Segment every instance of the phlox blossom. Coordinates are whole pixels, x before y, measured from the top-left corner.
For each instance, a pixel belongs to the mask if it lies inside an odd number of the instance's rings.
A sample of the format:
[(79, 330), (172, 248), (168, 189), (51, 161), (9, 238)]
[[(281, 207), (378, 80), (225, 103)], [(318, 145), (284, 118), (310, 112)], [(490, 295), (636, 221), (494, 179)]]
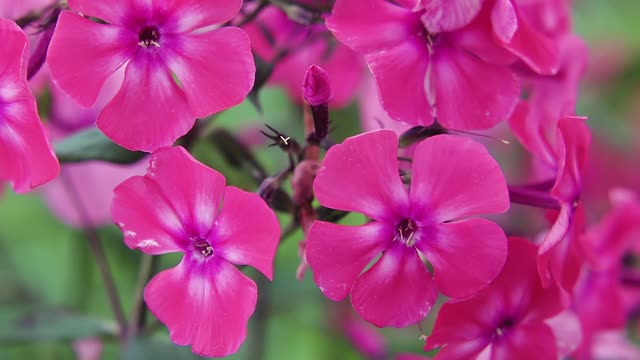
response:
[(257, 296), (256, 284), (231, 264), (253, 266), (271, 280), (273, 272), (273, 261), (280, 234), (279, 225), (274, 213), (259, 196), (225, 184), (224, 176), (198, 162), (182, 147), (162, 149), (152, 154), (147, 175), (131, 177), (116, 188), (112, 209), (113, 219), (123, 231), (125, 244), (151, 255), (180, 252), (184, 254), (180, 263), (175, 267), (161, 272), (154, 277), (145, 288), (144, 297), (149, 310), (169, 328), (171, 340), (178, 345), (191, 345), (194, 353), (205, 356), (225, 356), (236, 351), (245, 339), (247, 322), (255, 308)]
[(59, 172), (59, 164), (47, 137), (37, 112), (36, 101), (29, 88), (27, 80), (28, 48), (27, 36), (12, 20), (0, 19), (0, 153), (0, 181), (8, 181), (16, 192), (23, 193), (56, 177)]
[(325, 22), (338, 40), (363, 55), (375, 78), (382, 105), (391, 118), (415, 125), (431, 125), (436, 118), (444, 127), (458, 129), (484, 129), (489, 128), (508, 118), (519, 100), (520, 85), (510, 66), (518, 58), (496, 41), (490, 26), (475, 26), (474, 22), (479, 22), (490, 15), (483, 11), (483, 1), (432, 1), (410, 0), (397, 1), (377, 0), (336, 0), (331, 16)]
[(313, 64), (317, 64), (327, 71), (334, 90), (334, 96), (331, 106), (339, 107), (347, 105), (351, 101), (360, 81), (363, 70), (363, 63), (360, 56), (343, 44), (338, 42), (322, 23), (306, 24), (297, 23), (292, 20), (281, 10), (274, 6), (268, 6), (261, 11), (256, 19), (243, 26), (250, 37), (253, 51), (267, 62), (274, 62), (273, 71), (269, 78), (269, 83), (276, 85), (283, 86), (291, 98), (301, 104), (303, 98), (300, 89), (300, 84), (308, 68)]
[[(118, 92), (102, 110), (97, 120), (97, 126), (115, 142), (131, 150), (151, 151), (169, 145), (192, 128), (197, 117), (204, 117), (236, 105), (242, 101), (253, 86), (255, 70), (248, 37), (241, 29), (233, 27), (211, 28), (216, 24), (227, 22), (237, 14), (242, 4), (242, 0), (192, 0), (176, 1), (156, 0), (150, 1), (122, 0), (104, 1), (82, 0), (69, 0), (70, 11), (63, 11), (60, 15), (56, 30), (51, 41), (47, 59), (52, 77), (57, 85), (85, 107), (93, 105), (106, 80), (122, 67), (126, 68), (124, 79)], [(103, 20), (106, 24), (92, 21), (82, 15), (94, 17)]]
[(498, 277), (485, 289), (470, 299), (445, 303), (440, 310), (431, 335), (426, 339), (425, 350), (443, 347), (434, 359), (489, 359), (493, 360), (512, 359), (556, 359), (563, 355), (568, 355), (580, 342), (580, 326), (574, 314), (570, 312), (564, 312), (560, 292), (557, 287), (544, 288), (537, 273), (536, 266), (536, 245), (524, 239), (518, 238), (509, 238), (509, 254), (505, 265)]
[[(306, 258), (314, 274), (314, 280), (324, 295), (333, 300), (340, 301), (350, 294), (353, 307), (363, 318), (377, 326), (403, 327), (417, 322), (427, 315), (439, 291), (450, 297), (464, 298), (477, 292), (497, 276), (506, 258), (506, 238), (501, 228), (491, 221), (474, 217), (480, 214), (505, 212), (509, 204), (505, 179), (498, 165), (482, 145), (469, 139), (448, 135), (435, 136), (420, 143), (414, 153), (410, 187), (407, 192), (398, 171), (398, 137), (392, 130), (379, 130), (352, 137), (329, 149), (314, 182), (314, 191), (319, 202), (328, 208), (361, 213), (373, 220), (361, 226), (348, 226), (320, 221), (313, 222), (307, 237)], [(427, 270), (423, 257), (433, 266), (433, 275)]]
[(582, 189), (582, 178), (586, 167), (588, 151), (591, 140), (590, 132), (584, 117), (566, 116), (561, 118), (552, 126), (547, 126), (548, 121), (542, 117), (527, 118), (529, 108), (527, 103), (520, 103), (509, 123), (514, 133), (526, 149), (530, 151), (546, 172), (550, 174), (553, 185), (549, 192), (552, 197), (557, 200), (560, 205), (560, 210), (554, 223), (539, 247), (538, 266), (543, 283), (547, 286), (553, 279), (550, 264), (553, 251), (571, 232), (575, 213), (578, 207)]

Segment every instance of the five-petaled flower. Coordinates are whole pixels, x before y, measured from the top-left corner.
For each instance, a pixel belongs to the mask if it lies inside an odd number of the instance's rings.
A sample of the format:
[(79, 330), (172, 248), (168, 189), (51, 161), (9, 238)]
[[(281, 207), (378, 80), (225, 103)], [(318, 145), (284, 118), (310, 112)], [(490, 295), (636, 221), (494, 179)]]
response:
[(279, 224), (274, 214), (257, 194), (249, 193), (232, 186), (225, 186), (225, 178), (219, 173), (194, 160), (184, 148), (174, 146), (153, 153), (147, 175), (131, 177), (116, 188), (112, 211), (113, 219), (121, 228), (127, 245), (153, 255), (174, 252), (184, 252), (182, 260), (176, 267), (161, 272), (152, 279), (145, 289), (144, 298), (149, 308), (169, 329), (172, 341), (180, 345), (191, 345), (194, 353), (206, 356), (225, 356), (236, 351), (246, 336), (246, 324), (255, 307), (257, 296), (256, 284), (231, 264), (252, 265), (271, 280), (273, 271), (273, 261), (280, 234)]
[[(410, 188), (408, 192), (399, 176), (397, 154), (398, 136), (390, 130), (380, 130), (355, 136), (329, 149), (314, 183), (314, 190), (319, 203), (330, 208), (361, 213), (374, 220), (362, 226), (348, 226), (318, 221), (311, 226), (307, 241), (306, 258), (314, 273), (314, 280), (324, 294), (332, 300), (340, 301), (350, 293), (354, 309), (366, 320), (377, 326), (401, 327), (415, 323), (427, 315), (436, 298), (438, 290), (447, 296), (461, 298), (474, 294), (495, 278), (506, 260), (507, 242), (504, 232), (498, 225), (485, 219), (471, 218), (479, 214), (504, 212), (510, 207), (505, 179), (498, 165), (482, 145), (469, 139), (448, 135), (440, 135), (427, 139), (417, 146), (413, 160)], [(423, 262), (424, 256), (433, 268), (433, 277)], [(377, 259), (368, 270), (367, 265)]]
[(431, 350), (437, 347), (443, 347), (434, 359), (555, 359), (570, 354), (580, 342), (580, 325), (574, 313), (563, 310), (560, 290), (556, 287), (544, 288), (538, 276), (536, 266), (536, 256), (537, 248), (533, 243), (521, 238), (509, 238), (509, 255), (505, 265), (499, 276), (485, 289), (470, 299), (464, 301), (447, 303), (440, 309), (432, 335), (427, 338), (425, 350)]
[(27, 36), (12, 20), (0, 19), (0, 84), (0, 181), (8, 181), (16, 192), (23, 193), (56, 177), (59, 172), (59, 164), (47, 137), (37, 112), (36, 101), (31, 92), (27, 81), (28, 45)]
[(88, 107), (95, 102), (105, 81), (122, 67), (126, 68), (121, 89), (104, 108), (97, 119), (97, 126), (115, 142), (129, 149), (151, 151), (169, 145), (192, 128), (197, 117), (203, 117), (239, 104), (247, 95), (254, 83), (255, 68), (248, 37), (243, 30), (233, 27), (210, 28), (215, 24), (227, 22), (238, 13), (243, 0), (197, 0), (175, 1), (156, 0), (143, 2), (131, 0), (97, 1), (89, 0), (69, 0), (69, 8), (84, 15), (101, 19), (108, 24), (97, 23), (71, 11), (62, 12), (49, 49), (48, 60), (52, 77), (56, 84), (82, 105)]

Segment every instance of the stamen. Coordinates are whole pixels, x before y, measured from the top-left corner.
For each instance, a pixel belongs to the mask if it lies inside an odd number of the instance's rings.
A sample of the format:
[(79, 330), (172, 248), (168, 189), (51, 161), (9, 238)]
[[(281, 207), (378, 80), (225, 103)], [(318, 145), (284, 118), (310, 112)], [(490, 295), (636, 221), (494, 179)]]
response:
[(200, 250), (201, 254), (206, 257), (211, 256), (213, 253), (213, 249), (211, 245), (208, 242), (204, 241), (195, 244), (195, 247)]
[(416, 243), (415, 234), (416, 227), (410, 219), (407, 219), (398, 224), (396, 229), (397, 231), (396, 239), (402, 242), (408, 246), (412, 246)]
[(146, 26), (140, 30), (139, 35), (139, 45), (143, 47), (150, 47), (148, 46), (160, 47), (159, 41), (160, 37), (160, 33), (157, 27), (151, 26)]

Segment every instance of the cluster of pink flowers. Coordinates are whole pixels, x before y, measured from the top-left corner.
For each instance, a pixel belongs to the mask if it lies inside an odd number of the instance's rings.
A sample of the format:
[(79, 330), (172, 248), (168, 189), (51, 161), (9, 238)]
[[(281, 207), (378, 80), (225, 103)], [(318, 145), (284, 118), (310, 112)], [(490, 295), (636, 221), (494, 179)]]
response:
[[(295, 219), (303, 231), (301, 274), (308, 265), (319, 291), (334, 302), (349, 298), (358, 316), (377, 327), (405, 327), (418, 323), (437, 308), (436, 322), (424, 345), (425, 350), (440, 349), (435, 359), (589, 358), (603, 331), (622, 331), (629, 313), (637, 312), (638, 296), (626, 294), (624, 279), (640, 280), (621, 260), (640, 249), (632, 239), (640, 234), (640, 203), (631, 192), (612, 192), (613, 209), (595, 226), (587, 221), (582, 195), (591, 137), (585, 118), (575, 115), (578, 87), (586, 62), (585, 44), (572, 33), (568, 0), (355, 0), (274, 2), (233, 0), (115, 1), (71, 0), (61, 8), (45, 56), (54, 100), (47, 128), (41, 123), (27, 78), (29, 44), (26, 34), (11, 20), (0, 18), (0, 180), (22, 193), (56, 178), (61, 170), (50, 142), (94, 125), (113, 142), (129, 150), (150, 153), (133, 167), (98, 163), (66, 165), (59, 178), (43, 188), (51, 206), (65, 222), (78, 227), (100, 225), (112, 219), (122, 231), (126, 246), (153, 255), (176, 252), (184, 254), (179, 264), (154, 276), (143, 291), (147, 307), (169, 330), (171, 341), (204, 356), (225, 356), (237, 351), (247, 335), (247, 323), (258, 302), (257, 284), (233, 265), (252, 266), (270, 280), (281, 233), (270, 194), (291, 174)], [(271, 65), (268, 83), (283, 86), (292, 99), (305, 108), (305, 147), (275, 130), (272, 139), (289, 155), (290, 167), (279, 175), (263, 178), (258, 195), (226, 184), (225, 176), (195, 159), (177, 140), (191, 132), (198, 118), (205, 118), (243, 102), (253, 88), (257, 78), (254, 56)], [(486, 130), (504, 122), (503, 134), (512, 134), (529, 154), (532, 165), (528, 183), (513, 186), (488, 148), (468, 135), (470, 130)], [(336, 144), (329, 140), (329, 108), (350, 104), (360, 87), (364, 132)], [(512, 202), (542, 208), (550, 223), (542, 233), (518, 234), (500, 227)], [(365, 222), (357, 227), (320, 219), (313, 200), (326, 209), (363, 214)], [(68, 187), (89, 189), (73, 195), (86, 213), (78, 214), (64, 201)], [(419, 358), (405, 353), (399, 359)]]

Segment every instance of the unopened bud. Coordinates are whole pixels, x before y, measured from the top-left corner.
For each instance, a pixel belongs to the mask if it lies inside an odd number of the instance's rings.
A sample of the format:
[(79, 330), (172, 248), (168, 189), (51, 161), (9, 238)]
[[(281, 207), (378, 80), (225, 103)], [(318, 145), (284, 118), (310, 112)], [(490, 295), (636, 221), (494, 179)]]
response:
[(311, 110), (313, 118), (315, 140), (320, 141), (327, 136), (329, 128), (329, 122), (328, 103), (332, 97), (332, 90), (329, 77), (325, 70), (315, 64), (310, 66), (305, 75), (303, 86), (303, 95), (305, 99), (311, 106)]
[(310, 66), (305, 75), (303, 86), (303, 95), (305, 100), (312, 106), (316, 106), (328, 103), (331, 99), (333, 94), (329, 77), (326, 71), (316, 64)]

